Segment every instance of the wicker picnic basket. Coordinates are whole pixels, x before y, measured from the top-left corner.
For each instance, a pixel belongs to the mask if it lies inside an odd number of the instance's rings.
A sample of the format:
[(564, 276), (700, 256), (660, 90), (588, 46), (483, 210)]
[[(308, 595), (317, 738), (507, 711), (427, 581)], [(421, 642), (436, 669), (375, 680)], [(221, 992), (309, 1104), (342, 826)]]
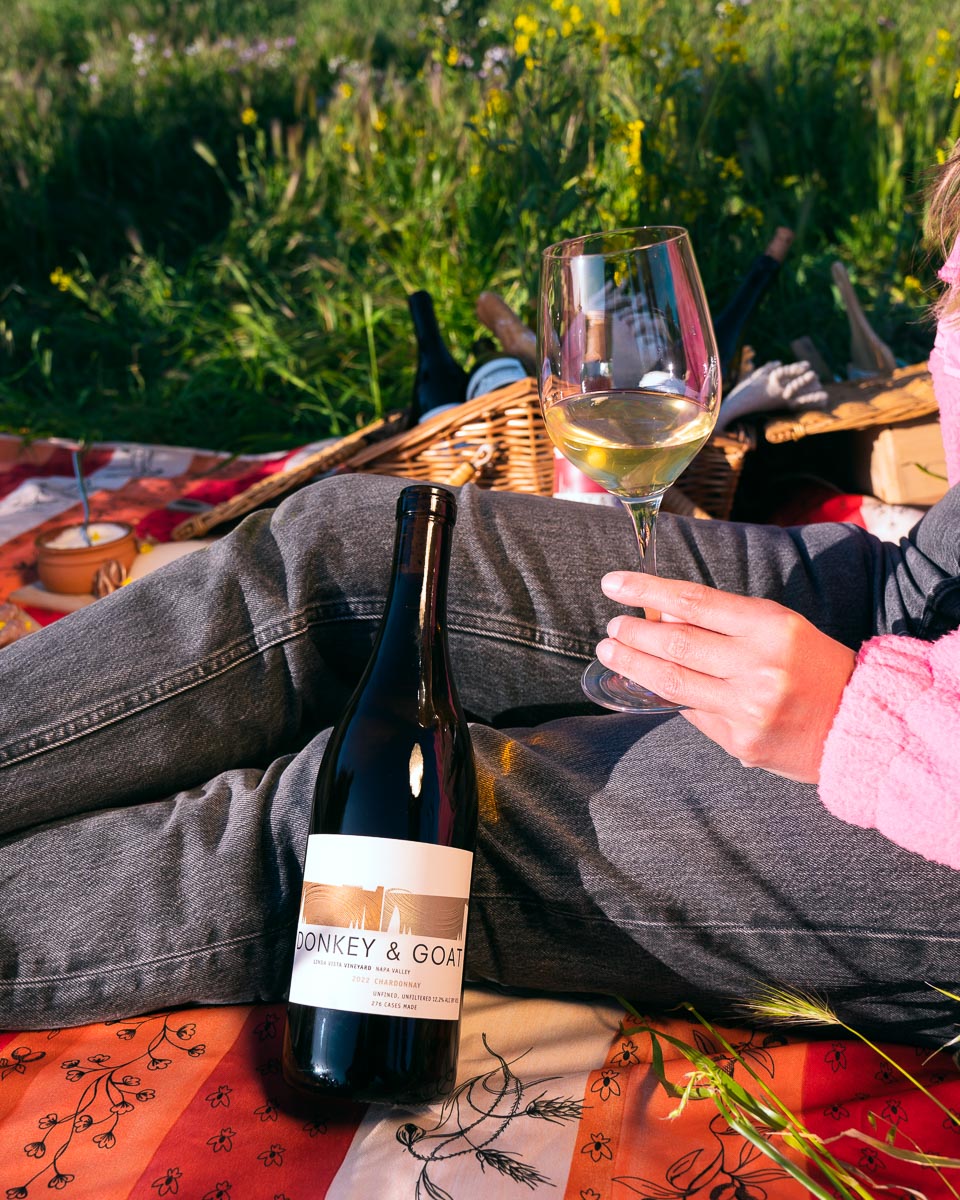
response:
[[(171, 533), (174, 540), (202, 537), (219, 527), (268, 504), (327, 472), (370, 472), (457, 486), (472, 482), (484, 487), (550, 496), (553, 490), (553, 449), (540, 412), (536, 381), (529, 377), (432, 417), (404, 431), (402, 413), (377, 421), (299, 461), (294, 468), (260, 481), (239, 495), (185, 520)], [(713, 436), (664, 500), (665, 510), (701, 517), (728, 517), (744, 458), (756, 442), (748, 431), (733, 431)]]

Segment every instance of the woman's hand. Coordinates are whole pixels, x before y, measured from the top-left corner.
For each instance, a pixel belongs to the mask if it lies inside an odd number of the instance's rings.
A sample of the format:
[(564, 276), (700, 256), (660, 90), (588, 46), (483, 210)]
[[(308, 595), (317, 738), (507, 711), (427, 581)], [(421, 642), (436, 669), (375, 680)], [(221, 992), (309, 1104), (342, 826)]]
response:
[(615, 572), (602, 578), (604, 594), (619, 602), (661, 611), (661, 622), (626, 615), (616, 616), (607, 626), (608, 637), (597, 645), (599, 661), (667, 699), (687, 706), (681, 715), (746, 766), (763, 768), (793, 780), (818, 783), (824, 743), (855, 663), (855, 652), (816, 629), (807, 619), (772, 601), (738, 596), (702, 585), (637, 573)]

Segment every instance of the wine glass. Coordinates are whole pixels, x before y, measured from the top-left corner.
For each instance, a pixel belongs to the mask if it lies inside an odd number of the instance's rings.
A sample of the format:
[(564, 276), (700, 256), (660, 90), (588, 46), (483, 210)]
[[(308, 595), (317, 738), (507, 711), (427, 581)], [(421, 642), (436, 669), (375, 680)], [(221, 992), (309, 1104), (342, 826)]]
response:
[[(657, 515), (663, 494), (695, 456), (713, 431), (720, 402), (720, 368), (707, 302), (687, 231), (678, 227), (639, 227), (566, 239), (543, 250), (540, 283), (537, 354), (540, 400), (550, 439), (573, 465), (621, 501), (633, 519), (639, 544), (640, 570), (656, 573), (655, 540)], [(682, 708), (594, 661), (586, 669), (582, 682), (585, 693), (599, 705), (622, 712), (663, 713)]]

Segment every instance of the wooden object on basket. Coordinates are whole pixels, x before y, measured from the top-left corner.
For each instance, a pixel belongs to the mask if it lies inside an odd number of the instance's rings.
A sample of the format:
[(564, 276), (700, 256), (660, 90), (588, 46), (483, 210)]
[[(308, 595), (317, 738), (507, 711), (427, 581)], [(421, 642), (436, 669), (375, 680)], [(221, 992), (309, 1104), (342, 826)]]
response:
[(795, 441), (810, 435), (891, 424), (936, 414), (938, 410), (933, 391), (932, 380), (926, 362), (896, 369), (887, 375), (824, 385), (828, 396), (827, 405), (824, 409), (771, 417), (764, 426), (764, 437), (767, 442), (776, 443)]
[(518, 358), (528, 372), (535, 376), (537, 371), (536, 358), (536, 335), (513, 311), (497, 293), (486, 291), (477, 296), (476, 314), (481, 323), (494, 334), (505, 352)]
[[(295, 468), (258, 482), (241, 495), (185, 520), (172, 531), (174, 540), (195, 538), (279, 498), (327, 471), (368, 472), (459, 486), (471, 481), (484, 487), (552, 497), (554, 484), (553, 448), (541, 415), (536, 379), (526, 378), (426, 419), (411, 429), (401, 430), (402, 414), (368, 427), (313, 455)], [(712, 436), (680, 479), (680, 488), (669, 488), (664, 500), (664, 510), (695, 516), (728, 517), (744, 458), (755, 442), (751, 432), (739, 429)]]
[(385, 437), (400, 427), (407, 415), (399, 412), (377, 420), (306, 457), (295, 468), (262, 479), (242, 493), (203, 512), (187, 518), (172, 530), (171, 539), (177, 541), (201, 538), (214, 528), (245, 515), (305, 484), (314, 478), (340, 465), (359, 449), (380, 437)]
[(854, 370), (869, 374), (887, 374), (896, 370), (896, 362), (892, 351), (871, 326), (861, 306), (843, 262), (835, 261), (831, 266), (831, 274), (840, 292), (850, 327), (850, 369), (848, 373), (852, 375)]

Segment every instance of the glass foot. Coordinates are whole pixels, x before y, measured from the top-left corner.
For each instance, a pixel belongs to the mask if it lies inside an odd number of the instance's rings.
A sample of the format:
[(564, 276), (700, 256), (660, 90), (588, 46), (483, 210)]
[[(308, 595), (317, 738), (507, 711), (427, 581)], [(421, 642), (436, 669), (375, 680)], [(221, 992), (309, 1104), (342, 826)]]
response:
[(650, 715), (677, 712), (686, 706), (663, 699), (651, 691), (611, 670), (595, 659), (586, 669), (581, 680), (584, 693), (597, 704), (615, 711)]

